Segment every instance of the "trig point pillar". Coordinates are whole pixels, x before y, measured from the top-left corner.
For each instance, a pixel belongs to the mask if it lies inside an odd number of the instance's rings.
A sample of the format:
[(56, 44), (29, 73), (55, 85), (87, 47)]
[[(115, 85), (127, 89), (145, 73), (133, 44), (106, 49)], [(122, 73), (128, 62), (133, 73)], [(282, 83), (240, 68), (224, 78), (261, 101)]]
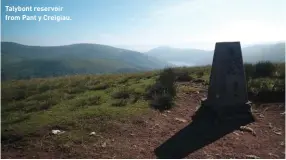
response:
[(242, 55), (241, 47), (240, 42), (216, 42), (211, 72), (209, 88), (208, 89), (208, 95), (206, 100), (202, 104), (212, 108), (216, 112), (220, 115), (224, 114), (228, 114), (250, 113), (250, 109), (251, 107), (248, 100), (247, 92), (247, 88)]

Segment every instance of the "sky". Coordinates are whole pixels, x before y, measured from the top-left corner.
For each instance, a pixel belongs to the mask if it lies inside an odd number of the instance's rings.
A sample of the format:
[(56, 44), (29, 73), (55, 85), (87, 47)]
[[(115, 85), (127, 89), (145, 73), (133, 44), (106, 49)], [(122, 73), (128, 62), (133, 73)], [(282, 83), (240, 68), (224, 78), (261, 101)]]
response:
[[(222, 41), (239, 41), (244, 45), (277, 41), (283, 41), (286, 37), (286, 0), (1, 0), (1, 40), (15, 42), (28, 45), (36, 45), (47, 46), (64, 45), (78, 43), (91, 43), (102, 44), (145, 52), (153, 48), (161, 46), (166, 46), (178, 48), (193, 48), (211, 50), (214, 48), (215, 42)], [(20, 20), (16, 21), (6, 20), (6, 16), (13, 16), (32, 15), (41, 16), (46, 15), (51, 16), (55, 15), (70, 16), (72, 20), (68, 21), (32, 21)], [(59, 12), (37, 12), (33, 11), (27, 12), (8, 12), (5, 6), (11, 6), (54, 7), (59, 6), (63, 7), (63, 11)]]

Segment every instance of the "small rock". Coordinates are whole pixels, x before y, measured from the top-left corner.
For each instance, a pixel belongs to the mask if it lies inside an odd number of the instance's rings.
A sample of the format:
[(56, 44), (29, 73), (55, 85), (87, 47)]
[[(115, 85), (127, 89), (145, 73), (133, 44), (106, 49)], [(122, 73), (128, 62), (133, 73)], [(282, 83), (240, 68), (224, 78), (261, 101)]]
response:
[(273, 128), (272, 123), (268, 123), (269, 128), (272, 129)]
[(65, 131), (57, 130), (52, 130), (52, 133), (55, 135), (61, 134), (66, 132)]
[(284, 115), (285, 115), (285, 112), (283, 112), (279, 114)]
[(262, 114), (259, 115), (260, 118), (264, 118), (264, 115)]
[(236, 132), (232, 132), (236, 135), (238, 136), (240, 135)]
[(282, 135), (282, 132), (273, 131), (274, 133), (278, 135)]
[(107, 147), (105, 146), (107, 145), (105, 141), (101, 146), (103, 147)]
[(183, 123), (187, 122), (187, 120), (180, 118), (175, 118), (175, 120)]
[[(278, 132), (278, 133), (283, 129), (279, 128), (273, 127), (272, 131), (274, 132)], [(281, 131), (281, 133), (282, 133), (282, 132)]]
[(206, 101), (208, 99), (204, 97), (200, 99), (202, 100), (200, 101)]
[(251, 134), (255, 136), (256, 136), (256, 135), (255, 131), (251, 128), (246, 126), (241, 126), (240, 129), (241, 131), (245, 131), (253, 133)]
[(251, 108), (251, 112), (254, 113), (258, 113), (258, 110), (252, 109)]
[(88, 135), (93, 136), (91, 135), (96, 135), (96, 133), (94, 132), (92, 132)]
[(282, 146), (286, 145), (285, 144), (283, 141), (279, 144)]
[(168, 110), (165, 112), (169, 113), (172, 112)]
[(162, 116), (167, 117), (167, 115), (166, 114), (162, 114)]
[(129, 135), (134, 136), (136, 135), (132, 133)]
[(258, 159), (259, 159), (261, 158), (255, 155), (246, 155), (247, 158)]
[(275, 154), (271, 153), (267, 154), (270, 156), (272, 156), (278, 158), (279, 158), (279, 156)]

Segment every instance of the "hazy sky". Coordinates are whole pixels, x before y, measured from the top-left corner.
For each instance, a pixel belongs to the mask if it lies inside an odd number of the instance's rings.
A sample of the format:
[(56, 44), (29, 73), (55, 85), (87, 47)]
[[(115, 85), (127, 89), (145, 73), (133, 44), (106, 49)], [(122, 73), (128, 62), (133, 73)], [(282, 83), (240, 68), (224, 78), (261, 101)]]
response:
[[(77, 43), (94, 43), (103, 44), (137, 50), (140, 51), (145, 51), (157, 46), (168, 46), (182, 48), (190, 48), (213, 49), (215, 41), (240, 41), (245, 44), (259, 43), (269, 41), (285, 40), (286, 36), (286, 0), (1, 0), (1, 21), (2, 41), (11, 41), (31, 45), (59, 45)], [(60, 22), (52, 21), (5, 21), (5, 15), (24, 15), (61, 15), (70, 16), (73, 20)], [(22, 6), (48, 6), (46, 7), (60, 6), (64, 7), (62, 12), (17, 12), (19, 13), (6, 12), (5, 5)]]

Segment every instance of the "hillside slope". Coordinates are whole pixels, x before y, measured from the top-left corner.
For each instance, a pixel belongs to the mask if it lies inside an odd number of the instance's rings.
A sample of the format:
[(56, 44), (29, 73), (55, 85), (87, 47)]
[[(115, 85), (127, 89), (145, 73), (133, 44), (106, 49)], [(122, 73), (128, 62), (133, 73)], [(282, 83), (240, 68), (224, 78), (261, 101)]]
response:
[(31, 46), (23, 45), (11, 42), (2, 42), (1, 54), (2, 58), (2, 80), (11, 79), (24, 79), (38, 77), (47, 77), (63, 75), (80, 74), (94, 74), (111, 73), (132, 72), (162, 68), (168, 64), (166, 63), (138, 52), (102, 45), (96, 44), (77, 44), (62, 46), (51, 46), (47, 47), (39, 46)]
[(266, 44), (260, 44), (247, 47), (243, 48), (242, 50), (244, 58), (245, 61), (248, 62), (255, 63), (259, 61), (263, 61), (280, 62), (285, 62), (285, 43), (284, 43), (280, 42), (282, 43)]
[[(202, 134), (211, 140), (222, 129), (212, 118), (212, 112), (204, 118), (208, 123), (201, 121), (206, 131), (200, 133), (200, 128), (192, 126), (199, 121), (192, 118), (201, 103), (201, 99), (207, 96), (208, 81), (211, 67), (200, 67), (184, 68), (174, 68), (176, 75), (182, 77), (175, 82), (176, 94), (172, 108), (167, 111), (160, 112), (151, 108), (150, 101), (147, 97), (150, 88), (161, 90), (155, 85), (161, 74), (156, 71), (131, 74), (97, 75), (84, 75), (2, 82), (1, 87), (2, 94), (1, 101), (1, 158), (91, 158), (105, 159), (110, 158), (122, 159), (127, 158), (159, 158), (154, 154), (154, 150), (186, 127), (190, 129), (181, 140), (178, 149), (182, 146), (191, 150), (185, 158), (248, 158), (252, 155), (262, 158), (285, 158), (285, 93), (279, 101), (270, 101), (272, 96), (276, 96), (275, 91), (285, 88), (285, 76), (262, 77), (249, 80), (248, 90), (256, 94), (259, 99), (249, 97), (253, 107), (252, 112), (257, 119), (254, 123), (246, 125), (255, 131), (255, 135), (237, 128), (208, 145), (204, 144)], [(61, 134), (53, 134), (52, 130), (66, 131)], [(276, 69), (275, 72), (280, 71), (282, 76), (286, 71)], [(192, 79), (183, 79), (188, 74)], [(284, 85), (275, 85), (283, 82)], [(278, 89), (272, 86), (281, 86)], [(280, 64), (283, 68), (286, 64)], [(155, 92), (156, 98), (159, 92)]]

